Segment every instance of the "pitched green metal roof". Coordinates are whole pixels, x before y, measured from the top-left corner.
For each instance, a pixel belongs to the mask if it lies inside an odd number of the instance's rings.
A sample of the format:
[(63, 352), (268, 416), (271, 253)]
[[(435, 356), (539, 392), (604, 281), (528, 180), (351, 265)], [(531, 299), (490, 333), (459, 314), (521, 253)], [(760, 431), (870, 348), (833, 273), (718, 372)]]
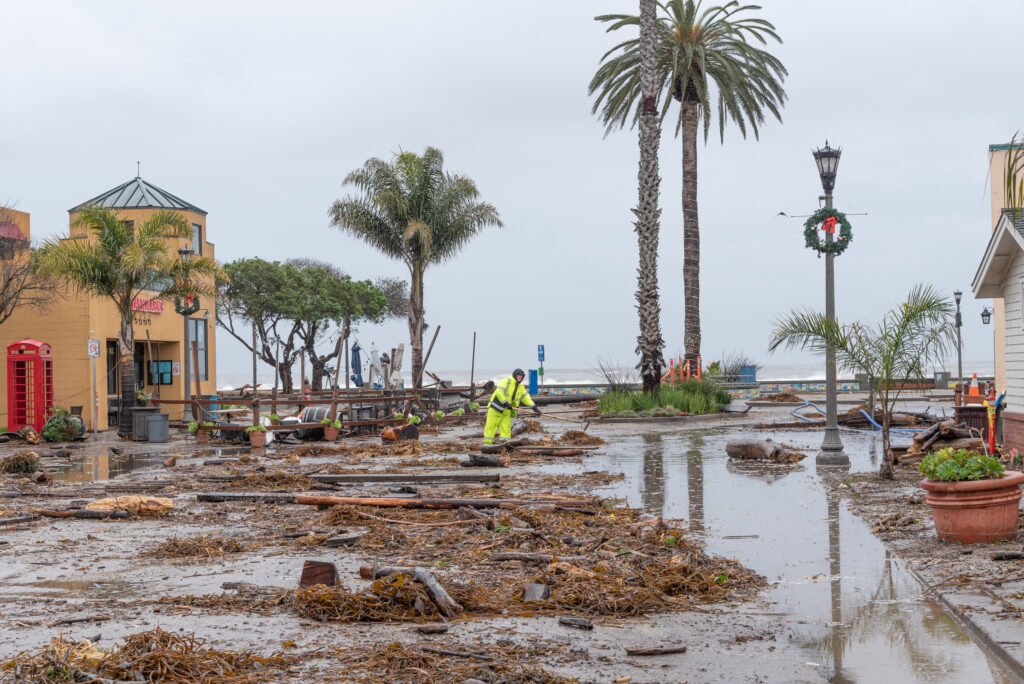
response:
[(203, 215), (207, 212), (156, 186), (138, 177), (97, 196), (69, 210), (69, 214), (80, 210), (87, 205), (97, 205), (103, 207), (117, 209), (165, 209), (189, 211)]

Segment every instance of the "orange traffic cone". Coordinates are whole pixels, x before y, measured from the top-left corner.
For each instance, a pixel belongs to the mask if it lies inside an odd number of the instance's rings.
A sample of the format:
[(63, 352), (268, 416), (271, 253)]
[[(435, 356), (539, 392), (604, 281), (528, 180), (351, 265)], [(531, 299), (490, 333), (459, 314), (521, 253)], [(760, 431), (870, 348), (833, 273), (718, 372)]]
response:
[(970, 384), (968, 395), (971, 396), (980, 396), (978, 379), (976, 373), (974, 373)]

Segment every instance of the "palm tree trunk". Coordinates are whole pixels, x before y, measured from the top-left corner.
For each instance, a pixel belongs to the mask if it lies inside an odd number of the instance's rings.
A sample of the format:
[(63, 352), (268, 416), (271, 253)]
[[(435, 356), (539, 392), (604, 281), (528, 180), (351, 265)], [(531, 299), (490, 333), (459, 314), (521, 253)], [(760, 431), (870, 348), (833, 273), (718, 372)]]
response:
[(660, 380), (665, 363), (663, 357), (664, 342), (660, 328), (660, 304), (658, 287), (657, 256), (660, 226), (658, 149), (660, 138), (660, 129), (657, 106), (656, 61), (656, 0), (640, 0), (641, 68), (642, 111), (639, 124), (639, 138), (640, 158), (638, 176), (638, 202), (635, 226), (638, 241), (639, 261), (636, 296), (639, 321), (639, 332), (636, 350), (640, 357), (638, 366), (645, 392), (656, 392), (660, 386)]
[(700, 243), (697, 196), (697, 140), (699, 117), (698, 101), (684, 97), (682, 102), (683, 130), (682, 168), (683, 180), (682, 205), (684, 224), (684, 264), (683, 268), (684, 288), (684, 342), (685, 358), (695, 364), (700, 354), (701, 338), (700, 315), (700, 288), (699, 279), (700, 257)]
[(882, 459), (879, 474), (882, 478), (889, 479), (893, 479), (893, 469), (892, 456), (890, 448), (890, 436), (891, 414), (888, 408), (887, 400), (882, 407)]
[(120, 361), (121, 400), (118, 415), (118, 436), (127, 437), (132, 434), (133, 413), (132, 409), (136, 406), (135, 391), (134, 340), (131, 309), (129, 305), (126, 311), (122, 311), (118, 342)]
[(421, 266), (416, 265), (411, 270), (410, 304), (408, 318), (410, 336), (412, 381), (418, 390), (421, 380), (421, 370), (423, 366), (423, 338), (424, 316), (423, 281), (424, 272)]

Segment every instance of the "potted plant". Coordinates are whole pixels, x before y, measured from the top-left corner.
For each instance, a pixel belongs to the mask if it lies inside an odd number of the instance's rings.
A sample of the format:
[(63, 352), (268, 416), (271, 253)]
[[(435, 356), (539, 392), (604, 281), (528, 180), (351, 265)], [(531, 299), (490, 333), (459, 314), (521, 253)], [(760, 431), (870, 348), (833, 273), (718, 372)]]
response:
[(145, 390), (140, 388), (135, 391), (136, 402), (139, 407), (143, 407), (147, 406), (150, 396)]
[(196, 421), (192, 421), (188, 423), (188, 428), (190, 433), (195, 436), (197, 444), (209, 444), (210, 435), (209, 428), (214, 427), (214, 423), (206, 421), (200, 423)]
[(340, 429), (342, 425), (341, 421), (337, 419), (333, 420), (326, 418), (320, 422), (324, 426), (323, 431), (325, 441), (335, 441), (338, 437)]
[(1018, 509), (1024, 473), (1006, 470), (995, 457), (969, 450), (946, 448), (928, 455), (921, 462), (919, 469), (925, 476), (920, 485), (927, 491), (926, 500), (932, 510), (934, 523), (938, 537), (947, 541), (966, 543), (983, 543), (1012, 539), (1016, 534), (1018, 523)]
[(269, 417), (271, 424), (275, 426), (280, 424), (280, 416), (276, 413), (272, 413)]
[(251, 425), (246, 428), (246, 432), (249, 437), (250, 443), (252, 447), (262, 447), (266, 445), (267, 430), (265, 426), (261, 425)]

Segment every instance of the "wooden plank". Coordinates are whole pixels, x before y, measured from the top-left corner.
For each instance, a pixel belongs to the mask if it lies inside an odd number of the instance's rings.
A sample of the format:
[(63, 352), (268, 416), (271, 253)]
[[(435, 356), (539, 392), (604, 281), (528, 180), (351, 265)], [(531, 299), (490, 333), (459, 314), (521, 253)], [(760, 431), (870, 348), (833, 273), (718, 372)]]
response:
[[(336, 484), (393, 483), (423, 483), (428, 484), (501, 482), (501, 474), (447, 473), (425, 474), (375, 473), (357, 474), (313, 474), (306, 476), (317, 482)], [(213, 482), (228, 482), (246, 479), (247, 475), (226, 475), (200, 478), (204, 481)]]
[(295, 503), (296, 493), (280, 492), (266, 492), (262, 493), (248, 492), (213, 492), (211, 493), (196, 493), (196, 500), (206, 502), (263, 502), (286, 503)]
[(531, 505), (550, 505), (570, 508), (587, 506), (590, 502), (576, 499), (543, 499), (537, 500), (523, 499), (475, 499), (465, 498), (421, 499), (402, 497), (353, 497), (297, 494), (294, 502), (299, 504), (323, 506), (344, 505), (430, 509), (448, 509), (468, 507), (483, 508), (500, 508), (505, 509)]

